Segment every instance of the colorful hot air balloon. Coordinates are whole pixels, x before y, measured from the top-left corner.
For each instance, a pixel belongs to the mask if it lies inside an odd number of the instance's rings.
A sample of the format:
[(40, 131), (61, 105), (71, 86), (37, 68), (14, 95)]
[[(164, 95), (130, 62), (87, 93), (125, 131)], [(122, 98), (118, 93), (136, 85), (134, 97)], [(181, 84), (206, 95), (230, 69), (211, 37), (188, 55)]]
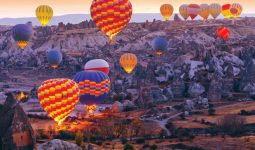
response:
[(52, 18), (53, 14), (53, 10), (50, 6), (46, 5), (41, 5), (37, 7), (36, 11), (36, 15), (40, 23), (44, 26), (48, 25), (48, 24)]
[(49, 115), (52, 118), (60, 125), (68, 116), (74, 109), (76, 105), (79, 101), (79, 89), (76, 83), (73, 81), (69, 79), (51, 79), (43, 82), (40, 86), (38, 90), (38, 98), (40, 103), (42, 107)]
[(91, 16), (93, 20), (99, 29), (105, 33), (109, 38), (112, 44), (114, 37), (126, 27), (130, 20), (132, 15), (132, 6), (129, 0), (93, 0), (92, 4), (90, 8)]
[(119, 62), (120, 60), (120, 64), (127, 73), (129, 74), (133, 71), (136, 66), (138, 62), (138, 60), (135, 54), (130, 53), (126, 53), (121, 56)]
[(163, 52), (167, 50), (167, 46), (168, 44), (167, 39), (166, 39), (163, 37), (157, 37), (153, 39), (152, 42), (152, 46), (154, 50), (155, 50), (157, 55), (160, 56)]
[(100, 71), (81, 71), (75, 75), (74, 80), (77, 84), (78, 83), (80, 90), (80, 102), (86, 107), (89, 112), (93, 112), (96, 108), (97, 104), (99, 104), (105, 99), (107, 95), (110, 91), (110, 80), (108, 76), (104, 73)]
[(232, 15), (235, 19), (239, 17), (239, 16), (242, 12), (243, 9), (241, 5), (237, 3), (233, 3), (231, 6), (230, 11), (232, 14)]
[(22, 49), (24, 49), (28, 44), (28, 43), (32, 36), (33, 32), (32, 26), (28, 24), (17, 24), (19, 25), (15, 25), (12, 29), (12, 34), (13, 38), (16, 42), (18, 46)]
[(58, 50), (50, 50), (47, 54), (47, 59), (51, 67), (51, 68), (56, 69), (58, 67), (62, 60), (62, 53)]
[(196, 18), (200, 11), (200, 6), (196, 4), (191, 4), (189, 5), (188, 6), (188, 13), (192, 20), (194, 20)]
[(230, 10), (231, 6), (231, 4), (224, 4), (222, 7), (222, 14), (226, 19), (230, 19), (232, 16), (232, 14)]
[(217, 29), (217, 34), (218, 38), (223, 39), (226, 41), (229, 37), (231, 33), (230, 29), (226, 27), (221, 27)]
[(172, 5), (170, 4), (164, 4), (160, 7), (160, 11), (165, 20), (169, 20), (173, 13), (174, 9)]
[(213, 18), (216, 19), (221, 13), (222, 8), (220, 4), (214, 3), (209, 6), (210, 8), (210, 13)]
[(200, 6), (200, 10), (199, 15), (205, 20), (207, 20), (210, 14), (210, 9), (208, 4), (201, 4)]
[(179, 12), (182, 17), (186, 20), (187, 20), (189, 16), (188, 9), (188, 5), (184, 4), (179, 7)]
[(93, 59), (95, 60), (91, 60), (86, 63), (84, 67), (85, 70), (90, 70), (101, 71), (108, 75), (109, 73), (109, 65), (105, 60), (101, 59)]

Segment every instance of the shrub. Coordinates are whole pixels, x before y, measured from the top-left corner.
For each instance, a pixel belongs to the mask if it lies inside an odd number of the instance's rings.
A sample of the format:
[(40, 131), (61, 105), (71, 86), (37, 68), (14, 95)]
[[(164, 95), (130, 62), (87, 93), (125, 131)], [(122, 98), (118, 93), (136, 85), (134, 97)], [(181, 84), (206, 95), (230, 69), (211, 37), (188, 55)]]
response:
[(134, 148), (132, 144), (126, 143), (124, 147), (124, 150), (134, 150)]
[(150, 150), (157, 150), (158, 146), (154, 144), (155, 145), (150, 146)]
[(75, 143), (79, 146), (81, 146), (83, 141), (83, 135), (81, 131), (78, 131), (75, 136)]
[(60, 131), (56, 136), (55, 134), (54, 139), (59, 139), (70, 140), (74, 140), (75, 139), (75, 135), (72, 133), (65, 131)]
[(218, 120), (217, 125), (218, 127), (221, 131), (226, 133), (232, 136), (237, 136), (243, 134), (245, 132), (244, 127), (246, 120), (242, 116), (234, 115), (226, 115), (222, 117)]

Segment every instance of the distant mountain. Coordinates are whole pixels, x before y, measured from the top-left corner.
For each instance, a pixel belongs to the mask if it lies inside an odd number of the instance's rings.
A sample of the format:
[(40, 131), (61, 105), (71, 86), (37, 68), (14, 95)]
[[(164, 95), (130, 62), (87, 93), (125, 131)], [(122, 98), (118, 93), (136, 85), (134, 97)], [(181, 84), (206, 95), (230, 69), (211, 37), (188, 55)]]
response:
[[(48, 25), (57, 25), (59, 22), (76, 24), (81, 22), (85, 20), (90, 20), (91, 18), (90, 14), (67, 14), (69, 15), (55, 16), (54, 16), (50, 24)], [(32, 25), (40, 25), (36, 17), (27, 17), (25, 18), (4, 18), (0, 19), (0, 25), (14, 25), (22, 23), (26, 23), (26, 22), (30, 21), (34, 24)], [(132, 22), (145, 22), (146, 20), (151, 21), (154, 19), (161, 20), (163, 20), (161, 14), (157, 13), (135, 13), (137, 14), (133, 14), (131, 21)], [(245, 14), (241, 17), (250, 16), (248, 17), (255, 16), (255, 14)], [(173, 15), (171, 19), (173, 19), (174, 15)], [(219, 17), (222, 18), (222, 16)]]

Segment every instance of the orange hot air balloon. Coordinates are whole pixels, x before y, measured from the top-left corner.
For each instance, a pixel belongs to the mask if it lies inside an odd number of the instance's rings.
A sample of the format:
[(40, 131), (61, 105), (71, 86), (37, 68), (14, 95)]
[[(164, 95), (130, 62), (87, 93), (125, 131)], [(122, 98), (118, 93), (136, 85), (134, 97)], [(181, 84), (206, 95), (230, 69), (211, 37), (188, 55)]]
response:
[(173, 13), (174, 9), (172, 5), (168, 4), (164, 4), (160, 7), (160, 11), (165, 20), (169, 20)]
[(51, 79), (43, 82), (40, 86), (38, 90), (38, 98), (40, 103), (43, 108), (49, 115), (52, 118), (60, 125), (68, 116), (74, 109), (76, 105), (79, 101), (79, 97), (80, 91), (78, 85), (73, 81), (69, 79)]
[(189, 5), (188, 6), (188, 13), (192, 20), (194, 20), (196, 18), (200, 11), (200, 6), (196, 4), (191, 4)]
[(123, 54), (120, 58), (120, 63), (121, 65), (128, 74), (129, 74), (133, 71), (136, 66), (138, 62), (136, 55), (131, 53), (127, 53)]
[(186, 4), (184, 4), (179, 7), (179, 11), (180, 15), (185, 19), (183, 20), (187, 20), (189, 16), (188, 11), (188, 5)]
[(243, 9), (241, 5), (237, 3), (233, 3), (231, 6), (230, 11), (232, 14), (232, 15), (235, 19), (239, 17), (239, 16), (242, 12)]
[(230, 29), (226, 27), (221, 27), (217, 29), (217, 34), (218, 38), (223, 39), (226, 41), (229, 37), (231, 33)]
[(232, 16), (232, 14), (230, 10), (231, 8), (231, 4), (224, 4), (222, 7), (222, 14), (226, 19), (230, 19)]
[(205, 20), (207, 20), (210, 14), (210, 9), (208, 4), (201, 4), (200, 6), (200, 10), (199, 15)]
[(91, 16), (93, 20), (99, 29), (105, 33), (109, 38), (111, 43), (113, 43), (114, 37), (126, 27), (130, 20), (132, 15), (132, 6), (129, 0), (93, 0), (92, 4), (90, 8)]

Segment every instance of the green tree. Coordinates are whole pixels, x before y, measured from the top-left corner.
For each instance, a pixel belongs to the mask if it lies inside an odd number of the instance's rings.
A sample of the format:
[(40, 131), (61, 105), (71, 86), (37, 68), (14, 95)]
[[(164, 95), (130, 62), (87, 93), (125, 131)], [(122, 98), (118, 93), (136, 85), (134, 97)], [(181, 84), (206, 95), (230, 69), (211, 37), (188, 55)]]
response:
[(80, 131), (78, 131), (75, 136), (75, 143), (79, 146), (81, 146), (83, 141), (83, 133)]
[(124, 150), (134, 150), (134, 148), (132, 144), (126, 143), (124, 147)]

